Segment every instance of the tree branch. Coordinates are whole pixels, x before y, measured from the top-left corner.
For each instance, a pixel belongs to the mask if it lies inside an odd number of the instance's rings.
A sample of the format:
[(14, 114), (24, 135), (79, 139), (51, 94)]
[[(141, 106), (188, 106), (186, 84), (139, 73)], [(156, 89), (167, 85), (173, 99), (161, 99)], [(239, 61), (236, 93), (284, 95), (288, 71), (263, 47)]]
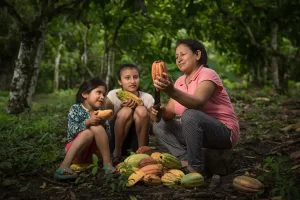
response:
[(266, 52), (271, 53), (271, 54), (279, 57), (284, 60), (296, 60), (296, 57), (294, 56), (289, 56), (282, 53), (277, 50), (276, 50), (265, 45), (259, 44), (256, 39), (251, 29), (243, 19), (239, 17), (237, 17), (227, 11), (226, 12), (220, 4), (220, 1), (216, 1), (218, 9), (219, 9), (221, 13), (228, 17), (230, 19), (234, 20), (238, 22), (243, 26), (245, 27), (248, 34), (251, 40), (251, 44), (258, 48), (263, 50)]
[(17, 12), (13, 6), (8, 3), (4, 0), (3, 0), (1, 1), (0, 2), (0, 10), (3, 9), (5, 9), (6, 8), (8, 13), (10, 14), (17, 23), (18, 24), (22, 26), (26, 26), (25, 22), (23, 21), (21, 17)]
[[(56, 16), (60, 14), (68, 14), (73, 12), (75, 11), (74, 7), (75, 8), (81, 3), (85, 1), (79, 0), (72, 0), (69, 2), (64, 4), (57, 7), (58, 8), (53, 8), (51, 12), (50, 10), (49, 16), (48, 14), (49, 21), (55, 16)], [(69, 6), (73, 6), (73, 8), (69, 8)]]
[(119, 30), (121, 27), (125, 22), (127, 18), (128, 17), (123, 17), (118, 23), (118, 24), (114, 32), (112, 40), (112, 47), (114, 47), (116, 41), (118, 36)]

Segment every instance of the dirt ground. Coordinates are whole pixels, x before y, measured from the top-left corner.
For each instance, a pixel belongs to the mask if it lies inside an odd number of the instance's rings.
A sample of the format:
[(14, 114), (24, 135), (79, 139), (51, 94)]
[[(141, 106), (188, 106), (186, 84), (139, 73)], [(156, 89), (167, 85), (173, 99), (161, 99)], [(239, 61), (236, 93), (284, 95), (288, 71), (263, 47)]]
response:
[[(254, 177), (265, 176), (267, 171), (262, 170), (265, 158), (269, 156), (289, 156), (294, 152), (300, 151), (300, 133), (293, 130), (285, 133), (278, 129), (287, 126), (289, 121), (300, 122), (300, 101), (291, 101), (281, 102), (279, 109), (270, 108), (267, 103), (262, 106), (254, 102), (244, 103), (241, 101), (235, 101), (236, 111), (239, 117), (241, 134), (239, 139), (239, 143), (233, 151), (233, 160), (229, 175), (221, 176), (221, 182), (219, 186), (213, 190), (209, 189), (211, 179), (207, 179), (204, 186), (198, 188), (186, 189), (178, 188), (174, 190), (162, 185), (150, 186), (140, 183), (121, 192), (113, 193), (103, 176), (96, 177), (90, 176), (83, 181), (77, 183), (71, 182), (58, 182), (53, 179), (52, 175), (46, 171), (39, 170), (20, 176), (20, 182), (30, 182), (30, 188), (23, 192), (18, 189), (13, 188), (1, 187), (0, 192), (0, 199), (7, 199), (11, 200), (20, 199), (42, 199), (65, 200), (69, 199), (73, 200), (78, 199), (90, 200), (105, 199), (128, 199), (133, 200), (137, 199), (150, 200), (154, 199), (158, 200), (169, 199), (234, 199), (238, 200), (245, 199), (270, 199), (270, 192), (276, 185), (273, 180), (264, 179), (265, 191), (261, 194), (255, 195), (240, 193), (233, 188), (232, 183), (234, 177), (247, 173)], [(300, 157), (290, 160), (290, 166), (294, 166), (293, 173), (295, 176), (300, 177)], [(156, 147), (157, 151), (165, 152), (164, 148), (158, 144), (155, 137), (151, 136), (150, 146)], [(249, 118), (249, 113), (253, 112), (253, 110), (256, 110), (257, 117)], [(114, 178), (114, 184), (118, 184), (118, 179)], [(282, 122), (276, 127), (276, 121)], [(299, 188), (300, 182), (298, 178), (297, 183)]]

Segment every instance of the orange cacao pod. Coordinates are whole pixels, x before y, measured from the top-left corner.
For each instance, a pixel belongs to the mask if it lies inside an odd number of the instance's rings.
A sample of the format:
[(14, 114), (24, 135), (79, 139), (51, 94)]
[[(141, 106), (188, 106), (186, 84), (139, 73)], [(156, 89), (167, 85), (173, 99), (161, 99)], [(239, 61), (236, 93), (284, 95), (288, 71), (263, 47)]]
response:
[(158, 164), (158, 162), (151, 157), (147, 158), (143, 158), (143, 159), (138, 162), (140, 163), (138, 163), (140, 168), (144, 167), (145, 166), (152, 164)]
[(158, 76), (162, 76), (163, 72), (168, 73), (166, 66), (164, 62), (160, 60), (156, 61), (154, 61), (152, 65), (152, 76), (153, 82), (157, 77)]
[(163, 166), (160, 164), (150, 164), (152, 165), (147, 165), (139, 169), (141, 170), (138, 171), (141, 171), (145, 173), (146, 175), (149, 174), (154, 174), (158, 176), (162, 176), (163, 172)]
[(150, 147), (146, 146), (143, 146), (141, 147), (136, 150), (136, 154), (146, 154), (150, 156), (152, 153), (152, 151)]

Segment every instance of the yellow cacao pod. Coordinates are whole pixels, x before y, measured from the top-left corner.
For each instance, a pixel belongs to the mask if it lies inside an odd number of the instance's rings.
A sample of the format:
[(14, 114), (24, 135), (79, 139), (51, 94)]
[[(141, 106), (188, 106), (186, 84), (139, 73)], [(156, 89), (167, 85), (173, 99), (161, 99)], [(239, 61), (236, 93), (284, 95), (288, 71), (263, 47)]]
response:
[(233, 183), (233, 187), (239, 191), (241, 192), (248, 193), (256, 193), (264, 190), (264, 185), (258, 180), (254, 178), (246, 176), (242, 175), (244, 176), (238, 176), (234, 178)]
[(160, 157), (161, 153), (159, 152), (153, 152), (151, 155), (151, 156), (154, 160), (159, 161), (160, 159)]
[(109, 109), (105, 110), (99, 110), (97, 115), (103, 119), (104, 120), (106, 120), (110, 118), (113, 114), (113, 110)]
[(122, 162), (116, 165), (116, 167), (117, 171), (123, 174), (127, 174), (130, 175), (130, 174), (139, 170), (139, 168), (135, 167), (130, 166), (132, 165), (127, 165), (126, 163)]
[(168, 153), (162, 153), (160, 156), (159, 164), (160, 162), (163, 166), (164, 167), (168, 169), (180, 169), (182, 166), (181, 161), (176, 157)]
[(125, 101), (129, 101), (127, 100), (133, 99), (138, 105), (142, 105), (143, 103), (143, 101), (138, 97), (134, 94), (130, 92), (121, 90), (120, 90), (116, 92), (117, 97), (121, 100), (120, 101), (124, 102)]
[(75, 172), (80, 172), (88, 168), (91, 164), (72, 164), (70, 167), (70, 169), (74, 171)]
[(145, 184), (150, 185), (156, 185), (161, 183), (161, 178), (155, 174), (148, 174), (146, 175), (145, 175), (143, 179)]
[(185, 175), (181, 178), (180, 185), (184, 188), (189, 188), (198, 187), (204, 184), (204, 177), (199, 173), (190, 173)]
[(164, 174), (161, 178), (161, 182), (165, 185), (169, 187), (179, 186), (178, 185), (180, 181), (179, 180), (174, 174), (170, 173), (169, 174), (168, 172)]
[(142, 180), (145, 175), (145, 173), (141, 171), (136, 171), (136, 172), (131, 174), (128, 178), (128, 181), (126, 185), (127, 187), (131, 187), (141, 180)]
[(166, 172), (174, 174), (180, 181), (181, 179), (185, 174), (184, 173), (184, 172), (178, 169), (171, 169)]

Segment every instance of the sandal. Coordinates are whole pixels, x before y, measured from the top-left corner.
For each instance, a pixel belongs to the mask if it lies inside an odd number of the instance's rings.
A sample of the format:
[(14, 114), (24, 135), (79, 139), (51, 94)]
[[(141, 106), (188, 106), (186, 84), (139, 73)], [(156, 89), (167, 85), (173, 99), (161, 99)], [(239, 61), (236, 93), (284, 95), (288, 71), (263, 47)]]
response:
[(73, 180), (77, 178), (78, 176), (78, 174), (73, 171), (69, 168), (59, 168), (55, 173), (54, 178), (58, 180)]

